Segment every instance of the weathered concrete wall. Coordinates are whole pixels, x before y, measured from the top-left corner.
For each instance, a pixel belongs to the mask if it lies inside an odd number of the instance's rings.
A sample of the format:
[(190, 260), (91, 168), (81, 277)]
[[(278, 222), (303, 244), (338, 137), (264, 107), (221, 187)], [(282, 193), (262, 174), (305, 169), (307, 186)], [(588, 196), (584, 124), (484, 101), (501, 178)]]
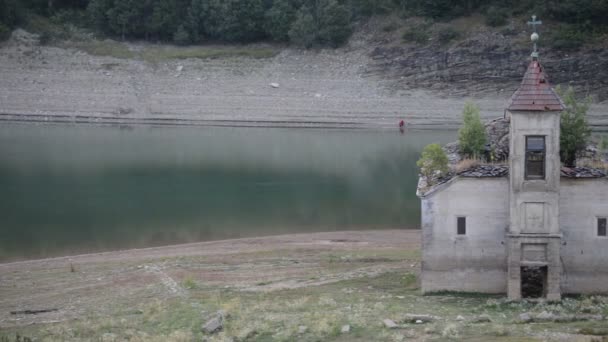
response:
[[(443, 188), (422, 198), (422, 275), (421, 282), (423, 292), (431, 292), (444, 290), (495, 293), (506, 293), (507, 261), (505, 237), (509, 222), (509, 182), (507, 178), (468, 178), (460, 177), (453, 180)], [(462, 236), (457, 235), (457, 220), (459, 216), (466, 216), (466, 235)]]
[(560, 227), (563, 234), (561, 252), (563, 270), (562, 279), (562, 293), (608, 293), (608, 237), (597, 237), (597, 217), (608, 217), (608, 179), (567, 179), (563, 178), (561, 183), (560, 194)]
[[(542, 214), (543, 218), (541, 223), (545, 231), (537, 233), (559, 234), (558, 220), (559, 216), (559, 208), (558, 204), (559, 198), (560, 174), (561, 166), (559, 154), (560, 126), (560, 112), (554, 112), (546, 113), (528, 112), (511, 113), (510, 144), (510, 156), (509, 160), (511, 188), (510, 201), (511, 220), (510, 233), (517, 235), (526, 231), (526, 206), (543, 203)], [(545, 136), (546, 153), (545, 158), (545, 180), (525, 180), (525, 165), (526, 137), (530, 135)]]

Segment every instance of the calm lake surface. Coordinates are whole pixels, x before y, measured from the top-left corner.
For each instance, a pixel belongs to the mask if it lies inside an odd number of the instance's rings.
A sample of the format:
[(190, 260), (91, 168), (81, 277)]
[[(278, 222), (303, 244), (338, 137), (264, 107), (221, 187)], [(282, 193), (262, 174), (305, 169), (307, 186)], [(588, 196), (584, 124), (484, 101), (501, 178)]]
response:
[(429, 143), (447, 143), (457, 135), (450, 131), (408, 131), (402, 134), (397, 131), (330, 130), (312, 129), (183, 127), (126, 127), (1, 123), (0, 131), (0, 262), (101, 251), (250, 236), (302, 232), (361, 229), (415, 228), (419, 226), (419, 202), (415, 194), (417, 179), (416, 161), (422, 148)]

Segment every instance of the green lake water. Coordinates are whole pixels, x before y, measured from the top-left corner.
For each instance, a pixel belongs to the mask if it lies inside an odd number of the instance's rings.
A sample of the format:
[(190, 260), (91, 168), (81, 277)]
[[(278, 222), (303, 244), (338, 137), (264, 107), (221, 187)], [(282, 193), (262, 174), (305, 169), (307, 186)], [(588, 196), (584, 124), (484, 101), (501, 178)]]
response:
[(416, 161), (422, 148), (429, 143), (445, 143), (455, 139), (455, 132), (443, 131), (388, 131), (252, 128), (178, 127), (120, 127), (106, 126), (21, 124), (1, 123), (0, 131), (0, 262), (102, 251), (251, 236), (303, 232), (359, 229), (414, 228), (419, 226), (419, 201), (415, 194), (417, 179)]

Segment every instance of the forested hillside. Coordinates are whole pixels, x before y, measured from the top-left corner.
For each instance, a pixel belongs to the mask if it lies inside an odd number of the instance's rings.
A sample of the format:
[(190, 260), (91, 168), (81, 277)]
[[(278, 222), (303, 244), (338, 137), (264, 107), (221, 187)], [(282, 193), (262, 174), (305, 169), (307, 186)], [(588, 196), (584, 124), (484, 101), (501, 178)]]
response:
[(339, 46), (349, 38), (355, 24), (374, 14), (397, 14), (402, 17), (419, 16), (430, 18), (435, 21), (445, 21), (456, 17), (479, 13), (485, 16), (487, 25), (502, 26), (512, 17), (535, 13), (542, 18), (559, 22), (553, 41), (558, 48), (571, 49), (608, 31), (608, 0), (547, 0), (543, 1), (521, 0), (276, 0), (0, 0), (0, 38), (6, 38), (11, 29), (28, 21), (33, 17), (43, 17), (57, 23), (66, 23), (94, 30), (100, 34), (122, 39), (143, 39), (153, 41), (172, 42), (185, 45), (212, 41), (237, 42), (242, 43), (267, 40), (286, 42), (305, 47), (318, 46)]

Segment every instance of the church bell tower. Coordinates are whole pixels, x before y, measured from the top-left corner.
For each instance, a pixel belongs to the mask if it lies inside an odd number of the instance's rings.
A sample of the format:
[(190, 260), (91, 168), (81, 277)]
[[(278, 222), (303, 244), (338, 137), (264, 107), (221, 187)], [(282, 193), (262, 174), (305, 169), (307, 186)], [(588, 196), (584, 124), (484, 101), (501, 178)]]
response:
[(561, 234), (559, 226), (559, 193), (561, 166), (560, 159), (560, 115), (564, 107), (562, 101), (549, 84), (546, 74), (540, 62), (536, 44), (539, 38), (535, 26), (542, 23), (533, 16), (530, 23), (535, 28), (531, 37), (534, 47), (531, 59), (520, 86), (513, 95), (507, 109), (507, 113), (510, 117), (510, 152), (509, 156), (510, 184), (510, 223), (507, 237), (508, 271), (508, 298), (516, 300), (525, 297), (541, 297), (550, 300), (560, 300), (561, 265), (560, 258)]

